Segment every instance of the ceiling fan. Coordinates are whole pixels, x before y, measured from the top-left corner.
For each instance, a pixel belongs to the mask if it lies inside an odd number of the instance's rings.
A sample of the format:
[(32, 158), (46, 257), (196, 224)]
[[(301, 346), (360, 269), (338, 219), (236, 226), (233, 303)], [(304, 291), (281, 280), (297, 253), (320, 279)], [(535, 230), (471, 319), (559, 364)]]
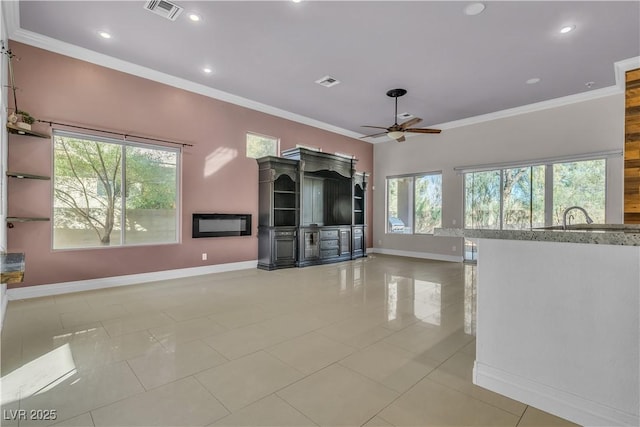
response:
[(430, 133), (437, 134), (442, 131), (438, 129), (418, 128), (412, 128), (410, 127), (422, 121), (422, 119), (415, 117), (401, 124), (397, 123), (398, 111), (397, 109), (398, 97), (405, 95), (408, 92), (404, 89), (390, 89), (386, 94), (386, 95), (395, 99), (395, 118), (394, 123), (391, 127), (368, 126), (361, 126), (364, 127), (380, 129), (385, 129), (385, 131), (371, 135), (364, 136), (360, 138), (374, 137), (386, 134), (389, 138), (395, 139), (397, 142), (401, 142), (405, 141), (405, 132), (416, 133)]

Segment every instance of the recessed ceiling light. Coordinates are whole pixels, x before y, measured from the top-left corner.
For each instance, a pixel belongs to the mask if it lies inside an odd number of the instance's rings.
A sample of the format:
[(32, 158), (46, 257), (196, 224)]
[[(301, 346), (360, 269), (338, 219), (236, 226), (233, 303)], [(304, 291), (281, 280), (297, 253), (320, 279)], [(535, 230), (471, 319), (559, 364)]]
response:
[(572, 26), (565, 26), (560, 29), (560, 33), (565, 34), (570, 32), (576, 28), (575, 25), (570, 25)]
[(539, 78), (531, 78), (526, 81), (527, 84), (535, 84), (541, 81), (541, 79)]
[(201, 21), (201, 17), (198, 14), (194, 13), (190, 13), (188, 16), (190, 20), (194, 22), (198, 22)]
[(214, 71), (209, 67), (204, 67), (202, 70), (203, 72), (207, 74), (210, 74)]
[(483, 12), (485, 8), (485, 4), (477, 2), (479, 3), (472, 3), (468, 5), (463, 9), (465, 14), (471, 16), (477, 15)]
[(102, 38), (106, 39), (110, 39), (112, 37), (109, 32), (101, 31), (98, 33)]
[(291, 0), (295, 3), (299, 3), (302, 1), (300, 0)]

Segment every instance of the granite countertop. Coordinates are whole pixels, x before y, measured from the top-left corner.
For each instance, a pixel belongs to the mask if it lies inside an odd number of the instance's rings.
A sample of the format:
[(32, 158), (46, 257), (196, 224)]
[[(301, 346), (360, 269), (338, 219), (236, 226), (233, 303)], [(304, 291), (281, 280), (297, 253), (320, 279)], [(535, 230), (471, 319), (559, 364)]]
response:
[(640, 225), (636, 224), (578, 224), (568, 226), (564, 231), (561, 226), (524, 230), (503, 230), (469, 229), (441, 228), (435, 230), (434, 235), (448, 237), (482, 238), (512, 240), (523, 240), (547, 242), (559, 242), (593, 244), (615, 245), (640, 246)]

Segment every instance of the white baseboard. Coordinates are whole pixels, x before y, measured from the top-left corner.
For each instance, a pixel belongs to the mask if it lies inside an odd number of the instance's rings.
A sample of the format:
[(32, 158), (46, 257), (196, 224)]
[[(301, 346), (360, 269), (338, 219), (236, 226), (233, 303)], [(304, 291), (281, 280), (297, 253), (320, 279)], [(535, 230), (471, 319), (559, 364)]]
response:
[(0, 332), (2, 329), (5, 315), (8, 302), (7, 289), (7, 285), (3, 283), (3, 284), (0, 285), (0, 296), (1, 300), (0, 311)]
[(446, 255), (434, 253), (406, 251), (392, 249), (380, 248), (372, 248), (366, 250), (370, 253), (377, 253), (381, 254), (417, 258), (435, 260), (443, 261), (456, 262), (463, 262), (463, 256), (458, 256)]
[(475, 361), (473, 372), (473, 383), (477, 385), (519, 401), (584, 426), (638, 426), (640, 422), (640, 417), (636, 414), (629, 413), (579, 396), (575, 394), (563, 391)]
[[(257, 261), (246, 261), (240, 262), (213, 265), (153, 272), (102, 278), (33, 286), (10, 289), (6, 292), (8, 300), (14, 300), (64, 294), (68, 293), (114, 287), (131, 285), (162, 280), (182, 278), (207, 274), (257, 268)], [(3, 305), (5, 299), (3, 294)]]
[[(3, 315), (7, 300), (25, 299), (107, 288), (132, 285), (149, 282), (187, 277), (246, 269), (257, 268), (257, 261), (240, 262), (205, 266), (127, 275), (85, 280), (57, 283), (9, 289), (3, 292)], [(378, 248), (368, 248), (366, 252), (426, 259), (457, 262), (462, 262), (462, 257), (450, 256), (438, 254), (394, 250)]]

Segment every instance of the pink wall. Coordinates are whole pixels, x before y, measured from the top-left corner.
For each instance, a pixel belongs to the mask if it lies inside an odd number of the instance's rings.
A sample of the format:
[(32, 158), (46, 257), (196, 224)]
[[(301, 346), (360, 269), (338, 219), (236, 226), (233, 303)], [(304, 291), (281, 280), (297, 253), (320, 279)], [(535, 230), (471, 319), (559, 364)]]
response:
[[(248, 131), (279, 137), (282, 151), (300, 144), (322, 147), (324, 152), (344, 152), (354, 154), (359, 160), (357, 170), (371, 172), (373, 165), (373, 146), (367, 143), (113, 70), (12, 41), (11, 50), (21, 59), (14, 64), (19, 106), (37, 118), (190, 143), (194, 144), (182, 152), (182, 243), (173, 245), (52, 251), (52, 222), (20, 223), (8, 231), (8, 247), (10, 252), (25, 252), (27, 263), (24, 286), (53, 283), (252, 260), (257, 259), (257, 210), (258, 204), (257, 163), (245, 155), (245, 136)], [(253, 236), (191, 239), (191, 216), (192, 212), (233, 213), (252, 213), (254, 220)], [(52, 216), (52, 181), (12, 180), (8, 184), (9, 216)], [(52, 149), (50, 140), (11, 135), (8, 170), (46, 175), (52, 175)], [(372, 197), (369, 197), (367, 223), (371, 225)], [(33, 129), (50, 133), (48, 126), (37, 123)], [(201, 261), (201, 252), (208, 252), (208, 261)], [(372, 237), (368, 229), (368, 243)]]

